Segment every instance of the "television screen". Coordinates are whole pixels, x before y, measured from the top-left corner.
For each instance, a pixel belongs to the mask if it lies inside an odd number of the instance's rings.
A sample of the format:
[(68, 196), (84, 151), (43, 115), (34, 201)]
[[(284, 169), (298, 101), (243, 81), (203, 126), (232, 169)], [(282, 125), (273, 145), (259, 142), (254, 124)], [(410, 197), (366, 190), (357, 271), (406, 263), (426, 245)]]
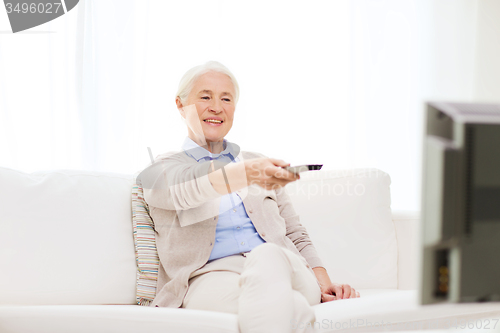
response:
[(500, 301), (500, 105), (485, 104), (441, 103), (427, 103), (424, 139), (423, 164), (421, 243), (420, 303)]

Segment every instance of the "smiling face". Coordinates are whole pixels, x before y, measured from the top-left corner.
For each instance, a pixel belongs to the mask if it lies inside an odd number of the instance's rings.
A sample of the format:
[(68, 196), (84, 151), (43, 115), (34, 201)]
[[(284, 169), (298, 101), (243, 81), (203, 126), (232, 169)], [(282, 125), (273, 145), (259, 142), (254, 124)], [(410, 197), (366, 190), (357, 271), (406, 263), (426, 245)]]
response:
[(235, 108), (234, 98), (235, 94), (234, 86), (229, 76), (218, 72), (211, 71), (202, 75), (196, 80), (186, 101), (183, 105), (177, 96), (176, 103), (182, 116), (186, 119), (188, 127), (188, 134), (191, 139), (204, 147), (203, 138), (210, 148), (216, 145), (219, 141), (221, 146), (223, 139), (232, 127)]

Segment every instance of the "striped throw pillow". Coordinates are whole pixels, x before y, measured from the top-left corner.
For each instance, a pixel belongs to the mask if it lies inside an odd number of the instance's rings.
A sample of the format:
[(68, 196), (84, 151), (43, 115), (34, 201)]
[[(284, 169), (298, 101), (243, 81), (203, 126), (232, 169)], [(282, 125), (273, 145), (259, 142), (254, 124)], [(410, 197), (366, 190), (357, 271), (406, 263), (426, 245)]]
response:
[(133, 231), (137, 268), (136, 295), (136, 300), (138, 305), (149, 306), (155, 297), (156, 292), (159, 264), (159, 259), (156, 246), (155, 237), (154, 224), (149, 214), (149, 208), (144, 199), (143, 189), (140, 184), (134, 183), (132, 190), (132, 201)]

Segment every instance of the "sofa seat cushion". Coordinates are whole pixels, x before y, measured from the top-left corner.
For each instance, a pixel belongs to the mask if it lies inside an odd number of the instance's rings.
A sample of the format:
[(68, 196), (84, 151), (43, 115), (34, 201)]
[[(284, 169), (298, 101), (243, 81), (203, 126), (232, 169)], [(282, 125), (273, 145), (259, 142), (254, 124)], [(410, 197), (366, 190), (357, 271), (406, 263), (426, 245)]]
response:
[(5, 333), (101, 333), (117, 333), (158, 332), (181, 333), (238, 333), (237, 319), (236, 315), (209, 311), (172, 308), (148, 307), (136, 305), (45, 305), (43, 306), (0, 306), (0, 332)]
[[(500, 302), (492, 303), (463, 303), (457, 304), (449, 303), (426, 305), (420, 305), (417, 290), (377, 289), (358, 290), (363, 297), (355, 299), (347, 299), (314, 305), (317, 325), (321, 327), (320, 332), (327, 332), (331, 330), (347, 330), (354, 332), (393, 331), (423, 329), (443, 329), (466, 324), (486, 327), (485, 326), (490, 318), (500, 318)], [(489, 321), (490, 330), (495, 326), (500, 327), (500, 322)]]
[[(0, 306), (0, 333), (45, 333), (88, 332), (99, 333), (118, 332), (123, 333), (143, 331), (178, 333), (213, 333), (225, 332), (238, 333), (237, 315), (209, 311), (150, 307), (134, 305), (47, 305), (45, 306)], [(376, 289), (360, 289), (361, 298), (336, 301), (321, 304), (314, 306), (317, 324), (320, 328), (319, 332), (342, 330), (353, 332), (368, 332), (390, 330), (408, 330), (436, 328), (445, 328), (454, 324), (468, 323), (485, 326), (488, 318), (500, 318), (500, 303), (450, 304), (419, 306), (416, 290)], [(496, 322), (490, 322), (491, 329)], [(290, 325), (299, 325), (293, 321)], [(393, 323), (392, 328), (387, 323)]]

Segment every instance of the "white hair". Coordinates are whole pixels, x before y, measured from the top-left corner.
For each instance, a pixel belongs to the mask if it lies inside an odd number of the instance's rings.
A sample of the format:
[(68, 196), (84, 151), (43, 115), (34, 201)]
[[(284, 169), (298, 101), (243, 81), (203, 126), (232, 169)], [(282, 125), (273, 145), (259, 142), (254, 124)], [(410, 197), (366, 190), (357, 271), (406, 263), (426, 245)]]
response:
[(187, 71), (181, 79), (176, 97), (179, 97), (182, 104), (184, 105), (193, 87), (195, 81), (202, 75), (208, 72), (212, 71), (221, 73), (227, 75), (231, 80), (233, 84), (235, 92), (234, 100), (235, 106), (238, 101), (239, 95), (239, 87), (235, 77), (234, 76), (227, 67), (216, 61), (209, 61), (204, 64), (194, 67)]

